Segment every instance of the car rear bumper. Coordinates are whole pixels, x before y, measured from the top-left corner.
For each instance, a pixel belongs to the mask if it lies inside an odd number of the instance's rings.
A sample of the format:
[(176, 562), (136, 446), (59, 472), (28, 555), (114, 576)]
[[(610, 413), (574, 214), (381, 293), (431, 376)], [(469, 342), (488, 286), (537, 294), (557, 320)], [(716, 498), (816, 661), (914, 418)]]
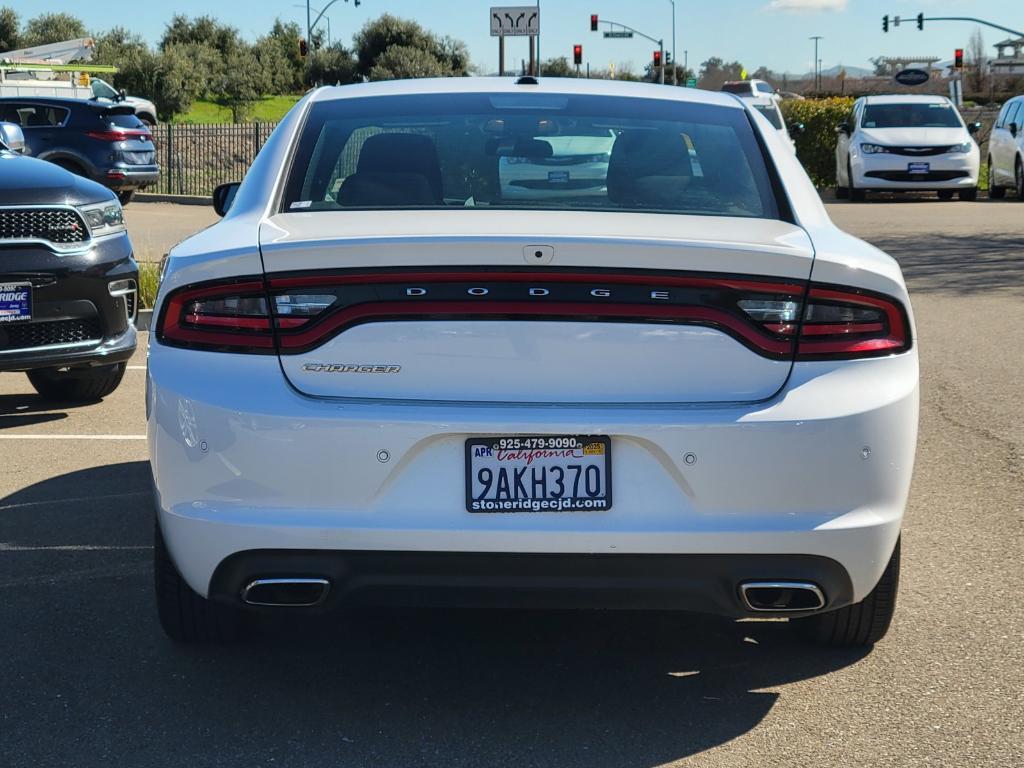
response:
[[(206, 596), (217, 568), (235, 554), (256, 550), (591, 555), (698, 555), (818, 557), (836, 561), (850, 577), (853, 601), (862, 599), (878, 581), (898, 537), (912, 470), (917, 428), (918, 372), (916, 353), (861, 361), (798, 363), (783, 393), (764, 403), (705, 406), (564, 407), (358, 402), (308, 398), (290, 389), (273, 357), (189, 351), (153, 344), (150, 355), (147, 398), (150, 450), (160, 523), (172, 558), (191, 587)], [(466, 512), (464, 446), (467, 437), (492, 434), (610, 434), (615, 495), (612, 509), (603, 512), (478, 514)]]
[(106, 170), (97, 180), (109, 188), (117, 190), (142, 189), (157, 183), (160, 175), (159, 167), (154, 165), (146, 166), (135, 166), (124, 164), (120, 164)]

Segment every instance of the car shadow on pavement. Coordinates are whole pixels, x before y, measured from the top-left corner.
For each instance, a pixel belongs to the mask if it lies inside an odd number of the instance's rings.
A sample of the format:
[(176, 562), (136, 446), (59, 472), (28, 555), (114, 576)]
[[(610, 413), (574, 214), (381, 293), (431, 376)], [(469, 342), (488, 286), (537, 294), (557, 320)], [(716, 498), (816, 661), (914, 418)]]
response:
[(251, 640), (234, 646), (180, 647), (163, 637), (155, 618), (150, 570), (152, 519), (147, 462), (131, 462), (87, 469), (47, 480), (0, 498), (0, 678), (5, 684), (0, 702), (5, 766), (60, 764), (174, 765), (401, 766), (656, 766), (711, 749), (756, 728), (786, 691), (780, 687), (833, 672), (861, 660), (867, 651), (823, 650), (800, 643), (785, 622), (736, 622), (693, 614), (362, 609), (316, 619), (292, 614), (260, 620)]
[(0, 429), (44, 423), (66, 419), (69, 415), (63, 411), (71, 409), (93, 405), (93, 402), (73, 403), (58, 403), (47, 401), (35, 394), (19, 394), (0, 395)]
[(1019, 235), (1006, 235), (986, 233), (972, 236), (936, 235), (928, 238), (905, 236), (863, 237), (869, 242), (886, 252), (898, 261), (911, 292), (954, 292), (962, 294), (981, 293), (1000, 288), (1024, 290), (1024, 239)]

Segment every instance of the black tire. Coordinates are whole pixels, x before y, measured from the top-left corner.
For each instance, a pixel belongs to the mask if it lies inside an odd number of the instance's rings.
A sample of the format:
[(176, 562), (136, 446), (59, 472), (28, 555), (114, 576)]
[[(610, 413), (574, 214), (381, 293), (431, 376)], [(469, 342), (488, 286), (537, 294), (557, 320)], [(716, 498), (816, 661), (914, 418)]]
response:
[(939, 190), (937, 193), (939, 199), (944, 201), (951, 200), (954, 196), (955, 192), (952, 190)]
[(866, 198), (866, 194), (864, 190), (858, 189), (854, 186), (852, 168), (848, 161), (847, 193), (850, 200), (856, 202), (863, 202)]
[(126, 362), (83, 369), (62, 370), (54, 368), (32, 370), (27, 373), (30, 382), (43, 399), (52, 402), (87, 402), (99, 400), (111, 394), (120, 384), (126, 369)]
[(128, 190), (126, 191), (121, 191), (116, 193), (119, 200), (122, 206), (128, 205), (132, 200), (135, 194), (136, 190)]
[(156, 120), (151, 115), (145, 114), (141, 114), (137, 116), (147, 127), (151, 129), (156, 126)]
[(1015, 166), (1015, 183), (1018, 201), (1024, 202), (1024, 165), (1020, 159), (1018, 159)]
[(836, 199), (844, 200), (849, 198), (849, 191), (847, 187), (841, 185), (837, 185), (835, 189), (835, 195)]
[(960, 201), (973, 202), (977, 200), (978, 196), (978, 190), (975, 186), (975, 188), (964, 189), (959, 191), (958, 194)]
[(167, 636), (178, 643), (188, 644), (211, 643), (228, 643), (237, 640), (241, 633), (242, 616), (240, 611), (205, 599), (192, 590), (180, 575), (168, 553), (158, 523), (155, 527), (154, 544), (154, 584), (158, 615), (161, 626)]
[(901, 544), (899, 538), (890, 559), (877, 585), (862, 601), (833, 611), (794, 620), (795, 626), (805, 639), (823, 646), (842, 647), (870, 646), (882, 639), (889, 629), (896, 607), (899, 579)]
[(58, 159), (51, 162), (73, 174), (87, 178), (88, 178), (88, 175), (83, 167), (72, 161), (64, 159)]
[(996, 185), (995, 180), (995, 171), (993, 165), (992, 157), (988, 157), (988, 197), (991, 199), (1004, 199), (1007, 190), (1003, 187)]

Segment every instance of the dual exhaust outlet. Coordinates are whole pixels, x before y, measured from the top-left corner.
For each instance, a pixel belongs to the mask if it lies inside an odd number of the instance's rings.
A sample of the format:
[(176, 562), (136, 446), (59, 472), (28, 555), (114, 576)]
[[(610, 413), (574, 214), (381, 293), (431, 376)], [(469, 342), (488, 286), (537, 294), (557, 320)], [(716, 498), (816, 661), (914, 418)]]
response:
[[(826, 602), (823, 592), (815, 583), (794, 581), (750, 581), (739, 584), (739, 593), (745, 608), (755, 612), (795, 612), (819, 610), (825, 606)], [(293, 577), (289, 578), (266, 578), (253, 580), (246, 585), (241, 594), (242, 601), (248, 605), (264, 607), (315, 607), (324, 603), (330, 591), (330, 580), (323, 578)]]

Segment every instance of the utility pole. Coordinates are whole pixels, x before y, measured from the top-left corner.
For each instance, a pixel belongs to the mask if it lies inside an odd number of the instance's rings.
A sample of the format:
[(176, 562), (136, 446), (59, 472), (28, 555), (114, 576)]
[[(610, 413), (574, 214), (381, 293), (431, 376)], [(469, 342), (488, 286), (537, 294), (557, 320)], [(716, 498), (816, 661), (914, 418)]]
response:
[[(536, 74), (539, 77), (541, 73), (541, 50), (540, 29), (539, 24), (536, 37), (536, 55), (537, 57)], [(540, 0), (536, 0), (538, 19), (540, 15)]]
[(672, 65), (673, 85), (678, 86), (678, 76), (676, 62), (677, 53), (676, 42), (676, 30), (675, 7), (675, 0), (669, 0), (672, 7), (672, 51), (673, 61)]
[(814, 41), (814, 57), (813, 61), (814, 75), (814, 88), (816, 93), (820, 90), (819, 77), (819, 59), (818, 54), (819, 46), (819, 42), (824, 36), (816, 35), (809, 38), (809, 39)]

